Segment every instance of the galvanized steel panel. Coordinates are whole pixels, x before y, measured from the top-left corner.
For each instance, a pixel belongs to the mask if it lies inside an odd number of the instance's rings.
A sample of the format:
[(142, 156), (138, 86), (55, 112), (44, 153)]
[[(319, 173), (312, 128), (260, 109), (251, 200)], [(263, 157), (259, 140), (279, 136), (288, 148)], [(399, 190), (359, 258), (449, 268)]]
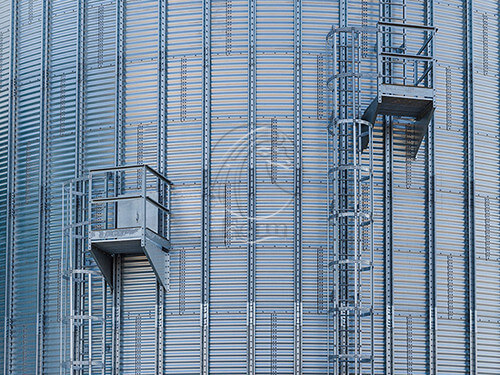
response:
[(84, 111), (83, 138), (85, 154), (83, 159), (85, 171), (95, 168), (114, 165), (115, 134), (114, 127), (116, 73), (115, 68), (115, 56), (116, 50), (115, 43), (116, 17), (115, 12), (116, 4), (112, 1), (92, 1), (86, 3), (86, 16), (83, 34), (86, 41), (83, 52), (84, 64), (83, 81), (85, 86), (84, 93)]
[(36, 364), (36, 335), (31, 334), (37, 330), (37, 308), (38, 284), (37, 280), (38, 252), (39, 186), (40, 109), (41, 111), (40, 93), (41, 35), (42, 24), (41, 20), (42, 2), (18, 3), (17, 16), (18, 23), (17, 32), (17, 62), (16, 83), (15, 125), (16, 129), (13, 147), (15, 151), (14, 184), (14, 207), (15, 212), (11, 258), (7, 261), (12, 262), (10, 303), (12, 312), (10, 324), (10, 347), (9, 370), (15, 373), (35, 372)]
[(167, 57), (167, 143), (166, 170), (169, 177), (175, 184), (172, 193), (172, 219), (171, 241), (173, 245), (172, 253), (172, 293), (168, 293), (166, 298), (165, 347), (165, 367), (167, 372), (183, 374), (200, 373), (201, 349), (200, 345), (201, 323), (200, 317), (201, 273), (200, 235), (201, 229), (201, 105), (201, 26), (202, 22), (201, 1), (186, 0), (169, 4), (167, 11)]
[(126, 374), (155, 374), (155, 335), (156, 325), (155, 321), (156, 315), (156, 278), (145, 256), (128, 256), (122, 258), (121, 313), (120, 353), (121, 359), (120, 372)]
[(51, 2), (51, 7), (53, 14), (49, 25), (51, 38), (49, 52), (48, 113), (48, 127), (46, 137), (46, 160), (50, 167), (46, 175), (46, 198), (50, 207), (47, 223), (47, 230), (48, 243), (46, 254), (45, 274), (44, 278), (45, 286), (45, 304), (43, 313), (45, 317), (46, 325), (43, 341), (43, 369), (48, 373), (55, 373), (59, 371), (60, 363), (59, 341), (60, 337), (61, 307), (61, 262), (60, 257), (62, 225), (62, 184), (74, 177), (75, 155), (76, 151), (75, 142), (76, 135), (75, 122), (76, 94), (76, 79), (75, 72), (76, 68), (77, 13), (72, 1), (63, 0)]
[[(8, 199), (7, 195), (8, 173), (8, 157), (9, 107), (10, 89), (9, 91), (10, 69), (9, 65), (11, 60), (10, 55), (11, 28), (10, 19), (10, 4), (6, 1), (1, 1), (0, 6), (4, 10), (0, 15), (0, 140), (0, 224), (0, 270), (3, 270), (0, 274), (0, 322), (5, 322), (6, 303), (5, 296), (6, 280), (7, 258), (7, 234), (6, 229)], [(1, 324), (0, 329), (0, 355), (0, 368), (3, 369), (4, 363), (5, 324)]]
[(460, 2), (447, 2), (435, 8), (435, 24), (440, 29), (436, 41), (437, 62), (436, 73), (436, 88), (440, 94), (436, 103), (435, 126), (436, 199), (436, 226), (437, 308), (438, 330), (437, 357), (438, 372), (467, 373), (468, 342), (466, 333), (467, 301), (467, 288), (466, 283), (467, 267), (465, 251), (466, 241), (465, 193), (466, 183), (464, 174), (466, 142), (465, 134), (466, 126), (466, 106), (465, 77), (466, 67), (464, 62), (463, 47), (465, 35), (464, 10)]
[[(200, 374), (202, 323), (202, 216), (209, 217), (209, 269), (208, 362), (211, 374), (247, 372), (248, 276), (247, 232), (248, 194), (249, 26), (249, 1), (240, 0), (210, 1), (210, 76), (204, 76), (203, 43), (203, 0), (178, 0), (167, 2), (166, 173), (175, 184), (172, 191), (171, 286), (165, 298), (164, 367), (169, 374)], [(294, 0), (256, 1), (256, 62), (256, 149), (256, 320), (255, 373), (294, 373), (295, 290), (294, 265), (294, 203), (301, 198), (301, 283), (302, 373), (307, 374), (327, 373), (330, 340), (328, 311), (330, 286), (327, 232), (327, 126), (329, 111), (326, 83), (330, 63), (325, 51), (325, 36), (332, 25), (338, 25), (339, 1), (302, 0), (300, 29), (302, 61), (294, 61)], [(390, 249), (384, 247), (384, 188), (383, 133), (379, 122), (375, 130), (375, 269), (375, 373), (384, 373), (387, 311), (393, 311), (395, 374), (428, 373), (430, 368), (429, 295), (436, 292), (437, 344), (437, 371), (443, 373), (467, 373), (470, 347), (468, 333), (468, 282), (466, 226), (467, 116), (464, 5), (463, 1), (434, 2), (434, 23), (439, 29), (436, 41), (436, 73), (435, 156), (436, 202), (427, 202), (426, 139), (414, 161), (404, 146), (407, 136), (401, 124), (395, 123), (392, 185), (394, 306), (386, 306), (384, 261)], [(37, 284), (38, 198), (40, 128), (41, 2), (23, 1), (18, 2), (16, 113), (13, 271), (11, 373), (34, 373)], [(498, 14), (495, 1), (483, 1), (474, 11), (474, 86), (475, 182), (477, 339), (478, 373), (498, 373), (500, 286), (498, 278), (500, 153), (498, 146)], [(61, 234), (61, 183), (74, 176), (77, 89), (76, 75), (77, 11), (74, 1), (53, 0), (50, 7), (48, 103), (47, 160), (47, 234), (44, 306), (43, 370), (48, 373), (58, 372), (59, 251)], [(158, 2), (125, 1), (123, 52), (123, 161), (127, 164), (158, 163)], [(114, 165), (117, 86), (116, 2), (91, 0), (85, 2), (82, 90), (84, 169)], [(154, 373), (157, 282), (144, 256), (123, 259), (121, 369), (125, 374)], [(9, 12), (2, 12), (0, 20), (0, 132), (7, 128), (9, 31)], [(210, 208), (203, 214), (202, 202), (204, 97), (203, 78), (210, 82)], [(348, 3), (348, 24), (372, 26), (378, 18), (378, 1), (361, 0)], [(436, 285), (429, 278), (428, 248), (429, 224), (428, 209), (435, 205)], [(297, 159), (293, 132), (302, 126), (302, 196), (294, 196), (294, 164)], [(294, 124), (294, 81), (297, 63), (301, 63), (301, 118)], [(408, 22), (423, 21), (424, 2), (408, 3)], [(375, 83), (364, 80), (362, 99), (366, 106), (375, 94)], [(363, 54), (370, 59), (374, 40), (366, 34)], [(5, 203), (5, 170), (0, 172), (0, 201)]]
[(500, 236), (499, 205), (500, 165), (500, 128), (498, 118), (500, 111), (500, 101), (497, 96), (500, 91), (499, 72), (499, 40), (500, 34), (498, 4), (494, 1), (485, 1), (484, 6), (476, 8), (472, 16), (474, 27), (473, 31), (474, 45), (473, 56), (474, 60), (474, 80), (473, 93), (475, 113), (474, 119), (475, 139), (475, 214), (476, 236), (476, 300), (477, 322), (477, 373), (492, 374), (499, 371), (498, 359), (500, 355), (499, 345), (495, 344), (500, 340), (500, 321), (498, 311), (500, 311), (500, 275), (498, 271), (500, 258), (499, 245)]

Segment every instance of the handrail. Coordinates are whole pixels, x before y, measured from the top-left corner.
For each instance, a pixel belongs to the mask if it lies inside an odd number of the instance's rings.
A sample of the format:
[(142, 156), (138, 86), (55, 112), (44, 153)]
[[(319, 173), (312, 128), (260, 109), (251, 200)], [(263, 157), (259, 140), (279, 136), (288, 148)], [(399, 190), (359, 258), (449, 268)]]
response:
[(407, 28), (424, 30), (436, 32), (438, 30), (437, 27), (425, 25), (412, 24), (402, 23), (396, 23), (384, 21), (379, 21), (378, 24), (380, 26), (387, 26), (403, 28)]
[[(163, 222), (161, 232), (156, 232), (161, 236), (169, 235), (170, 207), (171, 181), (146, 164), (139, 165), (129, 165), (104, 168), (100, 168), (89, 171), (89, 209), (91, 210), (100, 206), (106, 207), (105, 219), (99, 219), (99, 223), (106, 223), (106, 230), (110, 219), (114, 222), (111, 228), (117, 228), (118, 210), (117, 203), (125, 201), (133, 201), (137, 200), (140, 202), (138, 208), (142, 213), (142, 217), (140, 225), (145, 237), (146, 229), (154, 229), (148, 228), (147, 217), (147, 211), (157, 209), (158, 217), (159, 221)], [(140, 187), (138, 186), (136, 190), (124, 194), (116, 192), (116, 186), (110, 191), (108, 187), (108, 174), (114, 176), (112, 184), (117, 184), (121, 171), (137, 171), (140, 175)], [(155, 178), (155, 189), (160, 194), (165, 194), (165, 202), (161, 202), (149, 196), (152, 187), (147, 185), (149, 173)], [(95, 194), (92, 193), (93, 181), (97, 181), (101, 184), (104, 179), (105, 191)], [(113, 205), (115, 208), (112, 212), (108, 212), (109, 205)], [(150, 203), (154, 208), (147, 208)]]
[(132, 200), (141, 199), (145, 199), (149, 202), (154, 205), (158, 208), (162, 210), (166, 213), (170, 213), (170, 210), (165, 206), (148, 196), (144, 197), (141, 193), (141, 195), (120, 196), (116, 196), (103, 198), (92, 198), (91, 200), (91, 204), (99, 204), (112, 203), (120, 201)]
[[(413, 82), (412, 86), (416, 87), (422, 84), (429, 76), (433, 70), (434, 60), (432, 48), (437, 28), (433, 26), (388, 22), (381, 20), (378, 24), (378, 35), (377, 39), (378, 47), (378, 73), (381, 80), (379, 83), (385, 83), (385, 79), (394, 80), (398, 82), (402, 81), (403, 85), (406, 85), (407, 81)], [(390, 34), (397, 34), (396, 30), (404, 33), (407, 29), (414, 29), (413, 33), (421, 35), (422, 41), (416, 53), (409, 53), (406, 51), (399, 52), (401, 47), (389, 45), (385, 46), (382, 40), (384, 36)], [(394, 76), (382, 73), (389, 67), (390, 72), (394, 66), (402, 66), (402, 74)], [(432, 76), (430, 82), (423, 85), (430, 88), (434, 85)], [(411, 73), (407, 71), (408, 65), (412, 71)], [(405, 43), (405, 38), (403, 34), (403, 47)], [(423, 69), (423, 73), (419, 72)], [(409, 77), (413, 74), (413, 78)]]
[(372, 33), (376, 33), (377, 31), (377, 27), (373, 26), (346, 26), (344, 27), (334, 28), (333, 31), (334, 33), (341, 32), (353, 32)]
[(100, 173), (117, 171), (131, 169), (136, 169), (141, 168), (145, 165), (127, 165), (123, 166), (119, 166), (111, 167), (99, 168), (93, 169), (88, 172), (91, 174), (96, 173)]
[(327, 81), (327, 85), (328, 84), (335, 79), (342, 78), (353, 78), (351, 77), (358, 78), (371, 78), (376, 76), (376, 74), (374, 73), (340, 73), (330, 77), (331, 78)]
[(400, 59), (404, 59), (420, 61), (432, 61), (434, 57), (430, 56), (425, 56), (406, 54), (402, 54), (380, 51), (380, 55), (384, 57), (391, 57)]
[(103, 168), (98, 168), (90, 170), (88, 174), (100, 174), (110, 172), (117, 172), (125, 170), (136, 169), (136, 170), (141, 169), (145, 169), (169, 185), (174, 185), (169, 179), (158, 172), (148, 165), (146, 164), (138, 164), (136, 165), (131, 165), (119, 166)]
[(142, 194), (140, 195), (131, 195), (127, 196), (123, 195), (121, 196), (116, 196), (101, 198), (91, 198), (90, 202), (93, 204), (98, 204), (111, 203), (120, 201), (131, 200), (137, 199), (144, 198)]
[(170, 210), (166, 207), (160, 203), (147, 196), (145, 197), (146, 201), (147, 201), (154, 205), (159, 209), (160, 209), (166, 213), (170, 214)]
[(146, 169), (156, 176), (169, 185), (172, 186), (173, 184), (170, 180), (152, 168), (148, 165), (144, 165)]

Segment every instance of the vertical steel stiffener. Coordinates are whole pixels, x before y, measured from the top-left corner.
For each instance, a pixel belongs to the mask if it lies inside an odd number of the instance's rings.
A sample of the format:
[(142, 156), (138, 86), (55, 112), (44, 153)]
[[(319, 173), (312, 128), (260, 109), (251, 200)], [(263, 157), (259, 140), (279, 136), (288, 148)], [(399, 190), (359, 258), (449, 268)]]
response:
[(255, 257), (256, 251), (256, 126), (256, 29), (256, 2), (250, 1), (248, 5), (248, 96), (248, 125), (247, 129), (248, 135), (248, 166), (247, 185), (248, 189), (247, 202), (248, 209), (247, 220), (247, 320), (247, 375), (254, 375), (256, 371), (255, 335), (256, 317), (256, 284), (256, 261)]
[[(4, 373), (8, 374), (12, 373), (13, 363), (13, 309), (13, 291), (14, 279), (13, 274), (14, 256), (13, 245), (15, 241), (14, 231), (15, 225), (15, 194), (16, 188), (14, 178), (9, 178), (7, 184), (7, 196), (6, 243), (6, 260), (5, 303), (4, 354)], [(18, 53), (17, 49), (18, 37), (18, 3), (13, 0), (10, 4), (11, 21), (10, 38), (10, 49), (11, 53), (9, 71), (9, 85), (11, 89), (9, 94), (8, 103), (8, 167), (8, 176), (14, 176), (17, 171), (15, 142), (17, 137), (16, 130), (16, 126), (18, 122), (18, 112), (19, 102), (17, 93), (18, 87)]]
[(295, 256), (294, 263), (294, 304), (295, 308), (294, 315), (295, 326), (294, 333), (294, 375), (302, 375), (302, 47), (301, 43), (302, 39), (301, 15), (302, 4), (302, 0), (295, 0), (294, 5), (294, 68), (294, 152), (294, 195), (295, 199), (294, 204), (294, 252)]
[[(158, 123), (157, 127), (158, 143), (157, 169), (160, 174), (166, 175), (166, 137), (167, 109), (166, 91), (167, 71), (167, 16), (167, 0), (159, 0), (158, 3), (158, 67)], [(156, 312), (156, 365), (156, 374), (163, 374), (164, 370), (164, 358), (165, 336), (164, 332), (165, 326), (165, 303), (166, 293), (160, 282), (157, 282), (156, 291), (157, 295)], [(170, 239), (170, 227), (166, 229)], [(159, 199), (163, 200), (164, 196)], [(168, 260), (170, 263), (170, 255)], [(170, 203), (170, 196), (168, 200)]]
[(203, 50), (202, 54), (203, 62), (202, 85), (203, 114), (202, 127), (202, 179), (201, 184), (202, 220), (201, 247), (202, 251), (201, 280), (202, 290), (200, 312), (201, 336), (200, 373), (204, 375), (208, 375), (210, 371), (209, 365), (210, 325), (210, 212), (210, 175), (211, 133), (211, 33), (211, 2), (208, 0), (203, 0)]

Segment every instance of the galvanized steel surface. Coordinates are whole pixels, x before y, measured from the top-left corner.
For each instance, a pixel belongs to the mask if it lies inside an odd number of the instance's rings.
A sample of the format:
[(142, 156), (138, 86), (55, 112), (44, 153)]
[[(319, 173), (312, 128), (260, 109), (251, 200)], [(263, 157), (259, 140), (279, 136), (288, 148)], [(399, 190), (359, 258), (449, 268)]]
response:
[[(1, 208), (1, 241), (7, 235), (7, 277), (5, 373), (10, 374), (59, 373), (59, 335), (61, 218), (61, 185), (79, 173), (120, 163), (159, 166), (175, 184), (173, 192), (171, 287), (163, 297), (145, 257), (123, 257), (117, 344), (119, 373), (130, 374), (163, 372), (173, 374), (328, 373), (329, 331), (327, 213), (327, 63), (324, 38), (332, 25), (339, 25), (339, 7), (347, 3), (331, 0), (244, 0), (106, 1), (92, 0), (0, 1), (0, 133), (10, 128), (11, 150), (7, 153), (5, 136), (0, 143), (2, 161), (9, 155), (10, 216)], [(435, 43), (437, 104), (435, 120), (415, 160), (410, 159), (404, 145), (405, 128), (394, 123), (393, 145), (378, 125), (374, 132), (375, 232), (375, 373), (499, 374), (500, 351), (500, 246), (499, 9), (496, 0), (449, 0), (429, 2), (408, 1), (408, 20), (422, 21), (425, 6), (433, 6), (434, 25), (439, 28)], [(374, 26), (378, 18), (378, 1), (348, 1), (348, 24)], [(0, 174), (1, 207), (7, 204), (7, 172), (4, 161)], [(368, 104), (377, 88), (368, 82), (362, 100)], [(110, 374), (113, 348), (109, 337), (106, 372)], [(161, 336), (155, 329), (159, 321), (165, 326)], [(384, 150), (393, 149), (393, 157), (384, 159)], [(158, 141), (160, 132), (166, 133), (165, 145)], [(157, 155), (164, 148), (164, 161)]]
[[(0, 17), (0, 140), (0, 221), (2, 224), (0, 228), (0, 271), (0, 310), (0, 319), (3, 323), (5, 320), (6, 304), (5, 306), (6, 273), (3, 271), (7, 269), (6, 254), (7, 228), (5, 224), (7, 219), (7, 187), (8, 165), (7, 161), (8, 155), (8, 131), (9, 101), (10, 97), (9, 92), (9, 71), (10, 37), (9, 33), (10, 17), (9, 9), (7, 6), (5, 11), (1, 12)], [(5, 336), (5, 323), (0, 324), (0, 349), (2, 353), (4, 352)], [(0, 354), (0, 369), (3, 369), (4, 360), (4, 356)]]

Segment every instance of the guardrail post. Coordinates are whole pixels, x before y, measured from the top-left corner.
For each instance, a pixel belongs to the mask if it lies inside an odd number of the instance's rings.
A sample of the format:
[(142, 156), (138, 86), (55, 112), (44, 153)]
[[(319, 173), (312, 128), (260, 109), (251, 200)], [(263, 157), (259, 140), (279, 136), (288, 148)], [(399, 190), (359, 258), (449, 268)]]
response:
[(143, 174), (142, 172), (142, 195), (143, 205), (142, 232), (142, 245), (145, 246), (146, 236), (146, 207), (147, 203), (146, 194), (146, 167), (144, 164), (142, 167)]
[(414, 60), (414, 86), (417, 86), (418, 84), (418, 61), (416, 60)]
[[(89, 230), (92, 230), (92, 215), (93, 197), (93, 193), (92, 189), (93, 185), (93, 175), (91, 172), (89, 175), (89, 185), (88, 190), (89, 188), (88, 205), (88, 214)], [(90, 241), (89, 243), (89, 249), (90, 247)]]
[(382, 40), (381, 36), (382, 34), (380, 26), (379, 25), (377, 32), (377, 88), (379, 89), (383, 81), (382, 77), (383, 73), (382, 59), (381, 55), (382, 47)]

